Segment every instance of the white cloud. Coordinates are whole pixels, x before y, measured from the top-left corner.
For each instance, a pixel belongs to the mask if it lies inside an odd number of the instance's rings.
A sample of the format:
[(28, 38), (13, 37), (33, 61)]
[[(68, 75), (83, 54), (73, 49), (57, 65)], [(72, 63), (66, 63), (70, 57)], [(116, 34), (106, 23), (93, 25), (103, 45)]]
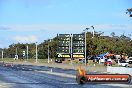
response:
[(118, 29), (116, 30), (127, 29), (131, 29), (132, 27), (132, 25), (126, 24), (101, 24), (97, 25), (94, 25), (99, 29), (112, 30)]
[[(38, 36), (39, 39), (41, 35), (41, 38), (45, 39), (52, 38), (58, 34), (63, 33), (61, 34), (66, 33), (70, 33), (68, 34), (73, 33), (71, 34), (79, 33), (83, 32), (84, 29), (88, 27), (89, 28), (91, 29), (88, 31), (92, 32), (92, 30), (91, 25), (93, 25), (95, 27), (95, 31), (101, 31), (108, 35), (112, 32), (114, 32), (118, 35), (120, 35), (124, 33), (127, 34), (131, 34), (132, 32), (132, 25), (130, 24), (39, 24), (40, 25), (34, 24), (36, 25), (5, 25), (3, 26), (10, 29), (6, 30), (8, 31), (11, 30), (10, 34), (12, 31), (13, 33), (17, 32), (22, 33), (17, 35), (24, 35), (26, 33), (28, 35), (34, 35)], [(32, 41), (38, 40), (37, 39), (36, 37), (32, 38), (30, 37), (32, 36), (17, 36), (16, 35), (15, 40), (19, 41), (18, 40), (23, 42), (24, 41), (28, 41), (29, 43), (29, 40)], [(2, 26), (4, 25), (0, 25), (1, 26)]]
[[(41, 24), (42, 25), (0, 25), (1, 27), (3, 26), (7, 28), (9, 29), (7, 30), (18, 31), (53, 31), (55, 32), (60, 31), (64, 32), (62, 31), (70, 31), (68, 32), (73, 31), (77, 32), (74, 30), (80, 31), (80, 32), (87, 27), (89, 27), (93, 24)], [(132, 25), (130, 24), (97, 24), (95, 25), (94, 23), (93, 26), (95, 26), (95, 30), (109, 30), (109, 31), (117, 29), (119, 30), (126, 29), (132, 29)]]
[(16, 42), (25, 43), (35, 43), (37, 41), (37, 37), (33, 35), (29, 36), (15, 36), (14, 39)]
[[(84, 29), (88, 27), (89, 28), (90, 28), (89, 32), (92, 32), (93, 31), (91, 27), (91, 25), (93, 25), (95, 29), (95, 31), (99, 32), (100, 31), (104, 32), (104, 35), (110, 35), (111, 32), (115, 32), (116, 35), (119, 36), (124, 33), (124, 34), (128, 36), (128, 34), (132, 34), (132, 25), (130, 24), (42, 24), (38, 25), (36, 24), (34, 25), (0, 25), (0, 28), (2, 28), (2, 30), (0, 30), (0, 39), (4, 39), (0, 41), (4, 42), (4, 44), (0, 44), (0, 47), (4, 47), (9, 45), (13, 43), (19, 43), (17, 42), (24, 43), (33, 43), (37, 41), (39, 43), (43, 42), (43, 40), (44, 40), (55, 37), (58, 34), (62, 34), (66, 33), (67, 34), (72, 34), (70, 33), (74, 34), (83, 32)], [(8, 30), (3, 30), (3, 26), (4, 28), (8, 28)]]
[[(29, 32), (31, 33), (30, 35), (34, 35), (35, 34), (32, 34), (34, 32), (35, 33), (35, 32), (38, 33), (38, 32), (42, 34), (40, 35), (44, 35), (42, 36), (46, 35), (48, 37), (49, 35), (51, 39), (53, 37), (51, 36), (55, 36), (58, 33), (79, 33), (83, 32), (84, 29), (88, 27), (91, 28), (89, 31), (92, 31), (92, 28), (89, 26), (93, 25), (95, 27), (95, 31), (101, 31), (108, 35), (109, 34), (112, 32), (114, 32), (118, 34), (119, 35), (123, 33), (129, 34), (127, 33), (132, 33), (132, 25), (130, 24), (38, 24), (40, 25), (34, 24), (36, 25), (4, 25), (4, 28), (5, 27), (9, 29), (7, 30), (11, 30), (13, 32), (24, 32), (28, 33)], [(1, 26), (3, 26), (3, 25), (0, 25)]]
[(131, 34), (132, 32), (131, 28), (132, 30), (132, 25), (128, 24), (98, 24), (100, 25), (95, 25), (95, 30), (105, 32), (103, 33), (110, 34), (112, 32), (114, 32), (118, 35), (120, 35), (124, 33), (127, 34)]

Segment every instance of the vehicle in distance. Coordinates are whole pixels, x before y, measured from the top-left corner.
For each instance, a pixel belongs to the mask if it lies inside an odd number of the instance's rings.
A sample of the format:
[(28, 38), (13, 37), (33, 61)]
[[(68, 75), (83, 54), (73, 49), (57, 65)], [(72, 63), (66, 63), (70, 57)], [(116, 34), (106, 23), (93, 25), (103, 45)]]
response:
[(129, 66), (128, 62), (124, 61), (120, 62), (118, 62), (119, 67), (120, 66), (127, 67)]
[[(85, 63), (85, 59), (83, 59), (79, 61), (82, 63)], [(88, 63), (88, 59), (86, 59), (86, 63)]]
[(110, 61), (105, 61), (104, 64), (104, 66), (112, 66), (112, 62)]
[(129, 57), (128, 60), (129, 64), (132, 64), (132, 57)]
[(58, 63), (62, 63), (62, 60), (60, 59), (56, 59), (55, 62)]
[(92, 60), (96, 58), (97, 57), (93, 55), (89, 55), (87, 58), (88, 60)]

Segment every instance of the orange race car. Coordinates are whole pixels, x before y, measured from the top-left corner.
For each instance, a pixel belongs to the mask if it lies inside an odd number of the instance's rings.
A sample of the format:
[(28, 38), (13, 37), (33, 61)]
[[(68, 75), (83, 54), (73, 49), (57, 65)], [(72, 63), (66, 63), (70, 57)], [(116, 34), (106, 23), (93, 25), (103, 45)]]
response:
[(78, 84), (85, 84), (86, 82), (89, 83), (130, 83), (131, 81), (131, 76), (128, 74), (86, 74), (84, 69), (82, 67), (81, 69), (81, 65), (78, 69), (78, 71), (76, 75), (76, 80)]

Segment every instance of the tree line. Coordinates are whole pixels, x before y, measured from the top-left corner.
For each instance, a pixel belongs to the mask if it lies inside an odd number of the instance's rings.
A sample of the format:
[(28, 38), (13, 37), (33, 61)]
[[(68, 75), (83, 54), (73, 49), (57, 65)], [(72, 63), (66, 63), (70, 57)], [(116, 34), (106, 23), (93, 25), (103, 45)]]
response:
[[(95, 32), (94, 37), (93, 36), (91, 32), (87, 32), (86, 34), (87, 38), (86, 37), (87, 44), (86, 42), (87, 48), (87, 56), (90, 55), (97, 55), (108, 52), (116, 54), (127, 54), (128, 56), (132, 56), (132, 41), (130, 37), (131, 37), (131, 35), (127, 36), (123, 34), (119, 36), (118, 36), (113, 32), (109, 35), (111, 36), (104, 36), (104, 32)], [(28, 55), (29, 59), (33, 59), (35, 58), (36, 44), (34, 43), (29, 44), (18, 43), (16, 44), (12, 44), (8, 46), (10, 47), (3, 49), (4, 53), (4, 58), (14, 58), (16, 53), (16, 50), (19, 57), (20, 58), (24, 57), (22, 56), (22, 51), (26, 50), (26, 46), (28, 45), (28, 49), (29, 49)], [(48, 55), (48, 47), (49, 49), (49, 54), (50, 58), (56, 58), (56, 55), (58, 43), (59, 42), (57, 37), (54, 37), (51, 41), (49, 40), (44, 40), (42, 43), (38, 45), (38, 58), (41, 59), (47, 59)], [(1, 52), (3, 50), (1, 49), (0, 49)]]

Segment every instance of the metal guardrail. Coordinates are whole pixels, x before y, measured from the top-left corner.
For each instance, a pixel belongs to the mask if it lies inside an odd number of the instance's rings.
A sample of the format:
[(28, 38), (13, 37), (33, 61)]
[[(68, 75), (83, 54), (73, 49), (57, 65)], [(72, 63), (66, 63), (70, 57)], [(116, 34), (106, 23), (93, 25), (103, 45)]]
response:
[(132, 68), (126, 67), (112, 67), (108, 66), (107, 68), (107, 72), (113, 73), (117, 74), (115, 73), (120, 74), (130, 74), (132, 77)]

